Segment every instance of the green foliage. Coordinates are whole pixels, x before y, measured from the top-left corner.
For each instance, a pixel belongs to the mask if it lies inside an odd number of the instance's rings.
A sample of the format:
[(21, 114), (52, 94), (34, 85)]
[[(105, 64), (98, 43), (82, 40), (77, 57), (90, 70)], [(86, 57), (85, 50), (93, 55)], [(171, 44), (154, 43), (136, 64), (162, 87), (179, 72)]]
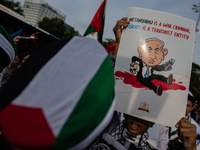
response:
[(10, 9), (20, 14), (21, 15), (23, 15), (23, 10), (21, 9), (20, 2), (15, 2), (12, 0), (0, 0), (0, 4), (1, 4)]
[(64, 21), (62, 20), (57, 18), (53, 18), (51, 19), (47, 17), (44, 17), (43, 20), (42, 20), (38, 22), (38, 26), (44, 30), (59, 38), (64, 39), (65, 37), (65, 36), (67, 29), (64, 25)]
[(110, 38), (106, 38), (105, 40), (107, 41), (103, 41), (102, 44), (104, 47), (108, 46), (112, 44), (116, 43), (116, 41)]
[(39, 21), (38, 24), (39, 27), (44, 30), (59, 38), (63, 39), (66, 38), (70, 38), (76, 35), (79, 35), (78, 31), (75, 31), (74, 28), (71, 28), (71, 29), (67, 31), (67, 27), (65, 26), (64, 21), (58, 18), (51, 18), (51, 19), (47, 17), (44, 17), (43, 20)]
[(77, 30), (76, 32), (74, 28), (72, 28), (66, 32), (66, 37), (69, 38), (73, 37), (74, 36), (80, 36), (79, 32)]
[(193, 63), (192, 65), (192, 69), (190, 83), (190, 88), (189, 88), (190, 90), (193, 94), (196, 100), (198, 100), (199, 106), (200, 104), (200, 66), (197, 64)]

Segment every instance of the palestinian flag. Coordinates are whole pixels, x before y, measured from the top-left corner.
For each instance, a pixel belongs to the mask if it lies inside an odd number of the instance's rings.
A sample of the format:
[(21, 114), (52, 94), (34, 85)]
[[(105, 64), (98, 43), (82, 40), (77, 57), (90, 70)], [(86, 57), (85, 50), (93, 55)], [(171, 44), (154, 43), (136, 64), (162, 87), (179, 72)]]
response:
[(38, 34), (39, 36), (40, 32), (37, 32), (32, 34), (31, 33), (30, 37), (20, 37), (23, 39), (36, 39), (37, 41), (38, 37)]
[(114, 44), (109, 45), (105, 47), (105, 48), (109, 55), (111, 53), (109, 52), (114, 52), (115, 48), (115, 44), (116, 46), (115, 42)]
[(30, 38), (33, 39), (38, 39), (38, 34), (40, 34), (40, 32), (36, 32), (36, 33), (31, 34)]
[(95, 39), (98, 39), (99, 42), (102, 43), (103, 32), (104, 28), (105, 12), (106, 8), (106, 0), (104, 0), (101, 5), (97, 11), (90, 24), (85, 32), (83, 36), (91, 37)]
[(19, 69), (13, 77), (6, 84), (0, 94), (1, 99), (0, 104), (0, 128), (5, 139), (11, 144), (18, 148), (30, 150), (35, 149), (35, 150), (54, 149), (58, 150), (69, 149), (78, 150), (86, 148), (93, 140), (97, 138), (100, 133), (104, 130), (111, 120), (114, 109), (115, 102), (114, 73), (109, 56), (100, 43), (93, 39), (82, 37), (75, 37), (69, 41), (67, 40), (58, 41), (52, 44), (46, 46), (33, 53)]

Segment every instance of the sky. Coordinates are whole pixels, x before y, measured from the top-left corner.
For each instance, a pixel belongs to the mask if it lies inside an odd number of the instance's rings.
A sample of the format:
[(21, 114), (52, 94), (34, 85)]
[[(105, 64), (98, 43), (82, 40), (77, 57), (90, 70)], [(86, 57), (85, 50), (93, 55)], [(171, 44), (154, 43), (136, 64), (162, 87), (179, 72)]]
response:
[[(137, 7), (155, 10), (169, 13), (187, 18), (192, 20), (197, 21), (199, 14), (194, 12), (196, 11), (192, 9), (193, 4), (200, 5), (200, 0), (107, 0), (106, 12), (103, 39), (109, 38), (116, 39), (112, 30), (115, 25), (117, 21), (126, 16), (126, 12), (128, 7)], [(43, 0), (47, 3), (53, 7), (59, 10), (67, 16), (65, 22), (76, 29), (81, 35), (83, 35), (95, 14), (101, 4), (104, 1), (102, 0), (50, 0)], [(200, 65), (200, 31), (195, 33), (195, 40), (194, 49), (193, 62)], [(20, 2), (23, 7), (23, 5), (25, 0), (14, 0)], [(200, 29), (200, 22), (196, 28)]]

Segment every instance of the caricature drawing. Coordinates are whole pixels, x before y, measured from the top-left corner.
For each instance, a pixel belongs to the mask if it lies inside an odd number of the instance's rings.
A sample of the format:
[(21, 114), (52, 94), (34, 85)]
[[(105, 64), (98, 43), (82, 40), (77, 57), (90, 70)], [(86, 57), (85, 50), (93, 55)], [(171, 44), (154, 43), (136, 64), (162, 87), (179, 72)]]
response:
[(164, 82), (168, 84), (169, 85), (171, 85), (173, 80), (173, 75), (171, 74), (168, 75), (168, 77), (162, 76), (164, 75), (153, 74), (153, 72), (154, 70), (159, 71), (168, 71), (172, 69), (172, 65), (173, 65), (175, 61), (174, 59), (170, 59), (169, 61), (162, 65), (158, 65), (165, 59), (163, 58), (167, 55), (168, 51), (165, 47), (164, 49), (164, 42), (160, 40), (157, 38), (149, 38), (145, 40), (143, 45), (140, 45), (138, 48), (139, 58), (135, 56), (132, 57), (132, 62), (130, 65), (130, 71), (132, 74), (136, 74), (137, 72), (137, 77), (136, 81), (139, 81), (140, 83), (141, 84), (152, 89), (158, 96), (162, 95), (163, 89), (162, 91), (162, 87), (159, 83), (156, 87), (151, 81), (154, 79), (156, 79)]

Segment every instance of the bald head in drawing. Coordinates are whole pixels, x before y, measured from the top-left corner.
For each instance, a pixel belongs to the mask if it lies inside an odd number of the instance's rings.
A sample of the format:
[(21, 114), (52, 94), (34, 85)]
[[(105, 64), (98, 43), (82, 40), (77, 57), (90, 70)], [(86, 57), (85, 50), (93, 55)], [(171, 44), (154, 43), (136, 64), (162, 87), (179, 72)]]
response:
[(164, 42), (156, 38), (150, 38), (146, 40), (145, 40), (144, 44), (139, 46), (138, 49), (139, 57), (141, 58), (142, 62), (143, 62), (147, 65), (152, 67), (157, 65), (161, 63), (164, 59), (165, 56), (167, 55), (168, 51), (166, 48), (162, 48), (164, 47)]

